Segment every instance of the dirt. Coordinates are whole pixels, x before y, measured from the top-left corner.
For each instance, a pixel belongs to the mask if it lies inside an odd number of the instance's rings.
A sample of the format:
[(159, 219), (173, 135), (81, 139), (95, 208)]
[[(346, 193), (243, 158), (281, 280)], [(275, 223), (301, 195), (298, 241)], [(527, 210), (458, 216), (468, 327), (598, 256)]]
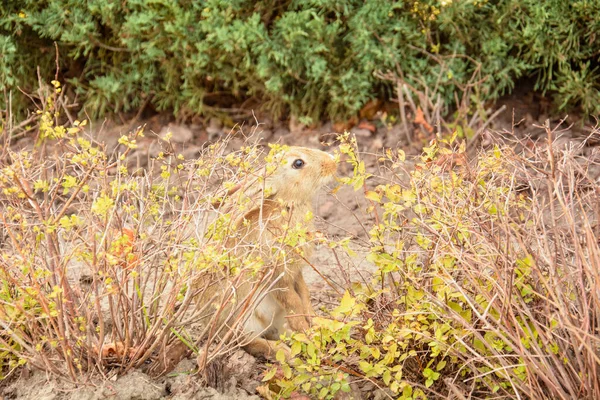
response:
[[(52, 379), (40, 371), (32, 371), (6, 386), (2, 392), (2, 399), (72, 400), (96, 400), (107, 399), (140, 400), (174, 399), (183, 400), (201, 399), (210, 400), (241, 399), (260, 399), (255, 395), (250, 394), (241, 387), (251, 387), (252, 383), (240, 381), (228, 370), (230, 378), (221, 384), (218, 389), (202, 385), (195, 375), (197, 367), (193, 360), (187, 359), (181, 362), (174, 371), (166, 377), (159, 379), (153, 379), (139, 371), (132, 371), (126, 375), (105, 380), (92, 380), (88, 384), (77, 386), (60, 380)], [(251, 357), (244, 352), (240, 351), (231, 356), (232, 360)], [(249, 375), (248, 371), (238, 368), (243, 373)], [(240, 366), (233, 361), (232, 366)], [(253, 363), (245, 363), (246, 367)]]
[[(40, 371), (20, 370), (20, 376), (7, 380), (0, 389), (0, 399), (32, 399), (43, 400), (106, 399), (142, 400), (165, 399), (259, 399), (256, 393), (265, 365), (239, 349), (215, 368), (213, 387), (207, 387), (204, 380), (197, 373), (197, 366), (194, 359), (184, 359), (170, 375), (155, 380), (137, 370), (124, 376), (93, 380), (80, 387), (53, 378)], [(311, 290), (312, 298), (316, 310), (332, 308), (342, 291), (352, 281), (369, 281), (373, 266), (365, 260), (368, 249), (367, 227), (373, 225), (365, 211), (367, 205), (362, 195), (345, 186), (333, 196), (326, 193), (319, 195), (316, 201), (317, 228), (335, 238), (352, 237), (352, 247), (356, 255), (351, 257), (324, 247), (318, 248), (309, 266), (305, 270), (305, 278)], [(550, 112), (544, 102), (518, 90), (516, 95), (501, 100), (498, 105), (508, 108), (480, 135), (484, 145), (514, 135), (521, 137), (531, 136), (534, 141), (541, 130), (533, 125), (544, 123)], [(332, 124), (325, 124), (314, 129), (266, 121), (263, 125), (253, 128), (264, 143), (279, 141), (285, 144), (305, 146), (332, 150), (334, 141)], [(409, 153), (416, 154), (418, 150), (409, 148), (400, 125), (387, 126), (378, 123), (376, 131), (365, 129), (354, 129), (369, 172), (378, 175), (384, 174), (379, 169), (376, 153), (387, 147), (402, 147)], [(231, 132), (231, 128), (222, 126), (218, 121), (210, 120), (204, 126), (173, 124), (168, 128), (173, 132), (173, 150), (184, 155), (187, 159), (196, 157), (206, 141)], [(140, 167), (147, 167), (149, 159), (166, 150), (157, 138), (167, 133), (165, 128), (170, 122), (163, 115), (146, 121), (146, 137), (139, 141), (139, 148), (128, 157), (131, 164)], [(119, 137), (141, 122), (127, 125), (121, 125), (112, 123), (92, 124), (91, 130), (97, 133), (97, 140), (105, 142), (108, 153), (114, 151)], [(581, 143), (589, 129), (580, 124), (576, 124), (563, 134), (565, 145), (572, 142)], [(31, 147), (32, 139), (24, 138), (14, 147)], [(232, 147), (241, 146), (243, 137), (232, 140)], [(341, 175), (350, 173), (346, 166), (341, 166)]]

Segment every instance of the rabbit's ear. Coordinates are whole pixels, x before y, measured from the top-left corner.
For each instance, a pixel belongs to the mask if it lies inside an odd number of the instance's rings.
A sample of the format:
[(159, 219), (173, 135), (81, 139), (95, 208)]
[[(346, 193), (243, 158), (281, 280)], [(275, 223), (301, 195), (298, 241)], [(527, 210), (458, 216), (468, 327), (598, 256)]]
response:
[(272, 213), (278, 206), (278, 202), (274, 201), (274, 199), (268, 198), (267, 199), (246, 213), (244, 215), (243, 219), (253, 222), (258, 220), (262, 214), (264, 218), (268, 218)]

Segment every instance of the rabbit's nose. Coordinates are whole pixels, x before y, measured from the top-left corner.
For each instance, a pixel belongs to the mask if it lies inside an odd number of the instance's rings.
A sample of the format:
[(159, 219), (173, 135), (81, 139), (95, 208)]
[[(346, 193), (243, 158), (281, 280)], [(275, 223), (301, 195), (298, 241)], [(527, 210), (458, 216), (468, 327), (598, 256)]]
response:
[(332, 159), (321, 164), (321, 168), (324, 174), (327, 175), (334, 175), (337, 170), (337, 164), (335, 163), (335, 159), (332, 155), (331, 157)]

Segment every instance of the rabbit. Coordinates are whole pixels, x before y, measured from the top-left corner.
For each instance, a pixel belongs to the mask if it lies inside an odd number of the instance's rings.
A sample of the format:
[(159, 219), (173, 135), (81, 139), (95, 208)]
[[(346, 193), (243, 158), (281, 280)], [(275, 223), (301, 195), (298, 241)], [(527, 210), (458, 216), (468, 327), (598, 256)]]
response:
[[(295, 227), (298, 223), (309, 232), (313, 229), (312, 221), (313, 199), (317, 191), (333, 179), (337, 170), (337, 163), (333, 155), (319, 150), (300, 147), (284, 147), (275, 170), (267, 177), (260, 200), (235, 222), (234, 236), (227, 240), (227, 247), (242, 257), (259, 247), (263, 249), (265, 264), (262, 268), (271, 268), (271, 275), (254, 283), (247, 279), (241, 283), (233, 295), (226, 276), (217, 277), (212, 276), (201, 283), (200, 305), (211, 301), (217, 309), (221, 304), (230, 304), (220, 311), (217, 320), (217, 326), (230, 325), (239, 318), (240, 313), (232, 310), (231, 303), (239, 305), (246, 300), (253, 310), (242, 325), (242, 333), (246, 338), (244, 348), (251, 355), (272, 359), (278, 349), (288, 349), (275, 343), (283, 332), (302, 331), (310, 327), (310, 316), (314, 314), (310, 299), (310, 293), (302, 275), (303, 259), (310, 257), (313, 248), (309, 242), (295, 247), (303, 256), (287, 258), (286, 262), (270, 262), (271, 249), (281, 246), (276, 240), (286, 234), (288, 227)], [(214, 307), (206, 317), (213, 317)], [(228, 302), (234, 297), (235, 303)], [(261, 285), (261, 291), (256, 288)]]

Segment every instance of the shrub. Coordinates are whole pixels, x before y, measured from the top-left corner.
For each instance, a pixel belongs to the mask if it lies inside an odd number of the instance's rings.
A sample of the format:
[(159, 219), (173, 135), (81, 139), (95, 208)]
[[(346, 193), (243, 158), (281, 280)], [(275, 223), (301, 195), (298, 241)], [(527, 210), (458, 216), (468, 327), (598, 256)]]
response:
[[(275, 146), (266, 165), (260, 148), (249, 143), (238, 152), (229, 152), (227, 142), (220, 142), (206, 147), (197, 160), (187, 161), (173, 151), (168, 135), (162, 140), (165, 150), (152, 160), (148, 171), (138, 170), (128, 164), (127, 156), (143, 136), (142, 128), (121, 137), (119, 151), (111, 156), (87, 134), (85, 120), (59, 124), (66, 113), (59, 100), (62, 92), (60, 82), (53, 81), (52, 89), (33, 123), (38, 125), (36, 145), (32, 149), (17, 151), (7, 148), (0, 160), (0, 365), (7, 374), (23, 363), (75, 381), (85, 380), (92, 374), (124, 373), (136, 367), (156, 375), (168, 372), (190, 351), (199, 352), (204, 345), (202, 367), (245, 341), (236, 328), (248, 317), (250, 297), (219, 298), (207, 295), (217, 283), (210, 278), (221, 277), (218, 286), (233, 294), (249, 278), (257, 285), (256, 296), (270, 289), (265, 283), (273, 272), (272, 265), (260, 258), (260, 245), (240, 255), (226, 242), (235, 232), (234, 222), (248, 211), (249, 201), (241, 196), (228, 196), (229, 189), (262, 181), (278, 160), (275, 156), (282, 148)], [(291, 241), (309, 240), (291, 226), (280, 244), (269, 248), (270, 262), (280, 262)], [(217, 324), (217, 316), (225, 309), (235, 312), (237, 318), (227, 326)], [(0, 140), (10, 138), (12, 134), (5, 126), (0, 133)], [(223, 283), (223, 275), (232, 278)]]
[[(35, 66), (46, 72), (54, 62), (55, 50), (52, 43), (56, 41), (61, 54), (61, 71), (90, 113), (97, 116), (112, 112), (134, 110), (148, 103), (161, 110), (171, 110), (184, 117), (200, 113), (220, 113), (246, 99), (259, 99), (269, 111), (278, 114), (289, 111), (307, 121), (326, 116), (337, 120), (353, 114), (372, 97), (390, 97), (393, 86), (373, 76), (376, 71), (391, 71), (410, 86), (435, 88), (444, 104), (453, 105), (455, 90), (463, 90), (475, 75), (479, 96), (469, 100), (476, 103), (491, 99), (512, 89), (519, 77), (536, 76), (538, 89), (552, 92), (559, 106), (581, 106), (586, 113), (599, 113), (597, 60), (598, 46), (593, 27), (599, 22), (600, 4), (596, 1), (564, 1), (506, 0), (491, 2), (486, 0), (364, 1), (309, 2), (229, 1), (222, 0), (163, 2), (128, 1), (24, 0), (10, 3), (0, 11), (0, 84), (11, 89), (19, 86), (27, 92), (36, 81)], [(25, 107), (24, 97), (12, 90), (21, 108)]]
[[(408, 181), (401, 178), (404, 165), (404, 153), (388, 151), (382, 159), (389, 166), (387, 182), (365, 193), (379, 219), (370, 232), (370, 251), (367, 258), (378, 267), (370, 283), (349, 286), (336, 308), (316, 320), (309, 333), (294, 333), (286, 338), (296, 358), (284, 364), (280, 375), (268, 374), (271, 389), (286, 397), (298, 389), (319, 398), (331, 398), (339, 391), (349, 391), (351, 382), (367, 382), (372, 391), (378, 387), (391, 398), (412, 399), (437, 398), (597, 398), (600, 384), (597, 372), (600, 340), (596, 331), (600, 315), (597, 271), (599, 248), (595, 226), (597, 219), (598, 183), (580, 167), (589, 163), (573, 148), (553, 149), (553, 131), (547, 126), (548, 141), (519, 156), (510, 147), (497, 146), (467, 163), (463, 147), (451, 140), (431, 144), (417, 161)], [(356, 169), (346, 182), (359, 189), (369, 177), (361, 166), (352, 140), (340, 146)]]

